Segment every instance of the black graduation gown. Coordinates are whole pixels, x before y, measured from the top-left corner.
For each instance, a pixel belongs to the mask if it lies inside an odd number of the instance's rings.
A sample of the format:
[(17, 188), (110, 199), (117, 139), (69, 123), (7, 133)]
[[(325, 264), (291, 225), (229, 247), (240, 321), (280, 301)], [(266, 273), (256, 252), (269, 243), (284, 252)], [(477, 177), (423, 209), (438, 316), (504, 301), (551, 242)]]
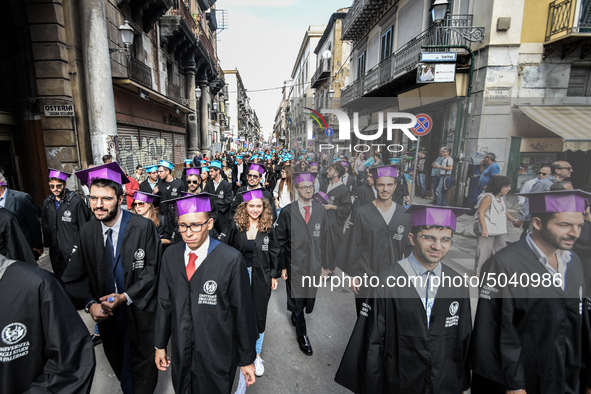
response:
[(53, 393), (68, 394), (89, 393), (94, 375), (96, 361), (92, 342), (87, 329), (61, 285), (49, 272), (26, 263), (9, 260), (0, 255), (0, 330), (2, 334), (0, 345), (0, 392), (5, 394), (18, 393)]
[[(145, 180), (139, 184), (139, 191), (146, 193), (152, 194), (156, 194), (161, 195), (158, 193), (154, 193), (147, 179)], [(161, 198), (155, 198), (153, 202), (154, 207), (159, 207)]]
[[(244, 186), (240, 188), (235, 194), (232, 203), (232, 218), (236, 213), (237, 207), (244, 201), (242, 193), (247, 191), (248, 186)], [(277, 218), (276, 208), (275, 204), (275, 200), (272, 193), (265, 189), (263, 191), (263, 195), (269, 202), (273, 218), (273, 222), (275, 222)]]
[(591, 289), (591, 222), (585, 221), (579, 237), (576, 241), (572, 249), (582, 261), (584, 275), (586, 279), (586, 284), (587, 294), (589, 294)]
[[(574, 253), (565, 274), (565, 291), (558, 287), (531, 286), (481, 287), (472, 338), (471, 357), (473, 376), (472, 392), (476, 394), (483, 393), (503, 393), (508, 389), (525, 389), (528, 394), (543, 393), (578, 393), (580, 371), (591, 382), (589, 370), (581, 370), (581, 365), (591, 366), (591, 336), (588, 313), (583, 313), (587, 308), (584, 291), (584, 277), (580, 259)], [(549, 273), (536, 257), (523, 238), (518, 242), (508, 246), (491, 257), (483, 266), (482, 273), (506, 274), (509, 279), (515, 274), (518, 279), (523, 273), (532, 278), (532, 274), (544, 275)]]
[(43, 203), (43, 207), (41, 217), (44, 241), (44, 246), (49, 247), (49, 253), (54, 275), (60, 280), (71, 254), (73, 247), (77, 244), (79, 231), (86, 222), (90, 220), (91, 212), (84, 201), (73, 192), (66, 189), (65, 195), (63, 197), (58, 211), (56, 211), (55, 204), (55, 197), (53, 194), (47, 197)]
[[(460, 393), (468, 389), (470, 381), (468, 358), (471, 328), (471, 318), (469, 292), (468, 287), (443, 286), (439, 287), (431, 313), (429, 326), (421, 298), (412, 284), (405, 287), (377, 287), (360, 314), (336, 375), (335, 381), (354, 392), (371, 394), (390, 393), (440, 394)], [(381, 283), (385, 283), (387, 277), (409, 276), (399, 263), (395, 263), (380, 275)], [(442, 263), (442, 275), (463, 278), (455, 271)]]
[(320, 185), (320, 190), (327, 194), (329, 198), (329, 204), (336, 205), (338, 209), (334, 210), (326, 210), (327, 222), (331, 229), (327, 245), (328, 251), (330, 257), (327, 268), (332, 271), (335, 267), (334, 262), (334, 258), (337, 254), (340, 248), (343, 235), (344, 227), (345, 223), (351, 212), (352, 206), (351, 195), (348, 188), (344, 185), (340, 185), (334, 188), (327, 193), (329, 182), (326, 182)]
[[(256, 315), (258, 332), (262, 334), (265, 330), (268, 304), (271, 294), (272, 278), (279, 278), (282, 270), (278, 270), (277, 260), (279, 253), (279, 246), (276, 238), (274, 229), (272, 227), (268, 232), (264, 233), (258, 232), (254, 241), (254, 245), (252, 267), (252, 282), (251, 286), (252, 290), (254, 306)], [(219, 239), (226, 244), (235, 248), (243, 255), (246, 251), (247, 243), (247, 235), (245, 231), (240, 231), (239, 227), (233, 222), (220, 236)]]
[(281, 269), (287, 269), (288, 278), (286, 282), (287, 296), (287, 309), (292, 312), (299, 313), (305, 309), (307, 314), (313, 312), (317, 287), (306, 285), (302, 286), (302, 277), (307, 276), (318, 281), (323, 265), (325, 268), (328, 260), (327, 240), (330, 236), (330, 227), (327, 223), (325, 208), (320, 204), (312, 201), (312, 213), (307, 225), (302, 215), (299, 211), (298, 201), (294, 201), (281, 210), (275, 230), (276, 236), (279, 244)]
[[(362, 276), (366, 274), (370, 276), (376, 276), (383, 271), (409, 255), (412, 249), (408, 236), (410, 229), (411, 216), (403, 206), (397, 204), (390, 223), (386, 223), (379, 210), (372, 202), (361, 207), (355, 214), (352, 221), (348, 223), (346, 231), (335, 259), (334, 264), (340, 267), (345, 272), (351, 276)], [(368, 290), (362, 287), (358, 296), (362, 299), (368, 295)]]
[(17, 219), (11, 212), (4, 208), (0, 208), (0, 254), (1, 254), (10, 259), (26, 262), (37, 267), (37, 263), (27, 240), (21, 229)]
[(354, 174), (349, 174), (345, 183), (344, 181), (343, 183), (347, 188), (349, 191), (351, 195), (356, 195), (357, 182), (356, 182)]
[[(123, 304), (119, 306), (125, 314), (131, 345), (131, 362), (134, 388), (137, 393), (152, 393), (157, 383), (157, 371), (154, 361), (154, 324), (156, 305), (157, 280), (160, 264), (162, 248), (157, 229), (152, 221), (126, 211), (122, 211), (123, 216), (117, 246), (118, 255), (124, 271), (125, 291), (133, 302), (130, 306)], [(66, 290), (78, 309), (82, 309), (90, 299), (98, 299), (106, 294), (105, 282), (104, 243), (101, 222), (97, 220), (91, 220), (81, 228), (78, 243), (62, 277)], [(107, 358), (117, 376), (121, 376), (123, 344), (115, 318), (111, 317), (98, 324)]]
[(247, 164), (243, 162), (242, 166), (243, 170), (239, 179), (238, 178), (238, 166), (236, 163), (232, 168), (232, 184), (231, 184), (233, 191), (236, 191), (239, 187), (236, 183), (236, 182), (240, 182), (240, 187), (247, 185), (248, 164), (247, 166)]
[[(175, 178), (170, 182), (166, 182), (162, 180), (159, 180), (158, 185), (159, 193), (158, 193), (161, 197), (161, 201), (179, 198), (182, 196), (181, 192), (188, 190), (187, 186), (184, 182), (177, 178)], [(170, 219), (172, 223), (176, 223), (175, 204), (162, 204), (160, 207), (160, 213), (167, 215)]]
[(357, 193), (355, 201), (353, 205), (353, 210), (355, 211), (361, 207), (371, 202), (376, 199), (376, 195), (372, 186), (367, 185), (369, 184), (365, 184), (360, 186), (356, 189)]
[(232, 220), (232, 205), (233, 197), (232, 186), (225, 180), (221, 179), (220, 183), (216, 192), (213, 180), (208, 181), (203, 191), (213, 195), (212, 200), (215, 206), (217, 216), (214, 223), (215, 228), (218, 233), (221, 233), (225, 228), (229, 226)]
[(235, 249), (210, 238), (209, 252), (206, 258), (197, 269), (189, 282), (187, 278), (184, 260), (185, 243), (179, 243), (168, 248), (163, 257), (162, 269), (160, 273), (155, 331), (155, 346), (159, 349), (165, 349), (170, 339), (170, 356), (172, 372), (172, 384), (176, 393), (209, 394), (230, 393), (237, 366), (246, 366), (252, 364), (256, 357), (255, 345), (258, 335), (248, 272), (241, 254)]

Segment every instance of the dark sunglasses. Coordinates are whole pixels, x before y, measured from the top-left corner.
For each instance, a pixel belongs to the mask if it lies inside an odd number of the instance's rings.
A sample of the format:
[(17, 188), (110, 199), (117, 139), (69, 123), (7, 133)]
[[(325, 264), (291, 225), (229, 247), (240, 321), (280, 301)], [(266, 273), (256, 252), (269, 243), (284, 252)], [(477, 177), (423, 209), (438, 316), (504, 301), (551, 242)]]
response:
[(190, 184), (197, 184), (200, 183), (196, 180), (188, 180), (187, 183)]
[(542, 172), (540, 171), (536, 174), (540, 175), (544, 175), (544, 176), (548, 174), (549, 173)]
[(49, 187), (51, 190), (56, 189), (63, 189), (64, 185), (62, 184), (59, 184), (55, 185), (49, 185)]

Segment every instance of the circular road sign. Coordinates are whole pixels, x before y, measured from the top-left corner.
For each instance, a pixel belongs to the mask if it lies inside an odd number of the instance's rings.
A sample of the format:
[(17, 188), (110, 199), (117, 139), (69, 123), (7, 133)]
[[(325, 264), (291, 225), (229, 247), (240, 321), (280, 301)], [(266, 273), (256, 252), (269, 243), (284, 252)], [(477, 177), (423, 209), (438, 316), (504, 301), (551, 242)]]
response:
[(309, 147), (313, 147), (314, 145), (314, 141), (312, 140), (308, 140), (308, 145)]
[(411, 128), (412, 133), (417, 136), (425, 136), (432, 130), (433, 122), (430, 116), (426, 114), (418, 114), (416, 116), (417, 120), (417, 124)]

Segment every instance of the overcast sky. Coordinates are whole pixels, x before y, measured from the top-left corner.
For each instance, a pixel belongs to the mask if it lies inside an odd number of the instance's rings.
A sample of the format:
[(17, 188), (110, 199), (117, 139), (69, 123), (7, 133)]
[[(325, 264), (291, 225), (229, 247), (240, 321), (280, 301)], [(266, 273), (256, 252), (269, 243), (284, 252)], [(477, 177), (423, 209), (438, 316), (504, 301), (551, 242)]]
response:
[[(228, 29), (218, 33), (218, 54), (223, 70), (238, 68), (250, 100), (251, 106), (256, 112), (266, 137), (272, 131), (275, 114), (281, 99), (281, 89), (258, 92), (254, 90), (282, 87), (284, 81), (291, 79), (291, 72), (306, 30), (311, 25), (327, 25), (330, 15), (340, 8), (349, 7), (353, 0), (219, 0), (216, 4), (217, 9), (226, 9), (228, 16)], [(312, 75), (315, 70), (310, 70)]]

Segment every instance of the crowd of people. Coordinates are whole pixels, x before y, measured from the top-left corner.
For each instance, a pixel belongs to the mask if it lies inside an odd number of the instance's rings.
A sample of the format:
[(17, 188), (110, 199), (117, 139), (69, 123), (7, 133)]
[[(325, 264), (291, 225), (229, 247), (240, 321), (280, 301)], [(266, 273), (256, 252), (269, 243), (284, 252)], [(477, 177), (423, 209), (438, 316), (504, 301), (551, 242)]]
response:
[[(445, 146), (431, 166), (432, 205), (409, 204), (410, 193), (403, 163), (377, 155), (340, 155), (332, 160), (316, 152), (275, 149), (231, 150), (208, 157), (199, 155), (184, 161), (181, 179), (174, 176), (176, 165), (166, 160), (126, 172), (107, 154), (104, 163), (73, 173), (86, 188), (83, 195), (65, 188), (72, 174), (48, 168), (50, 196), (43, 203), (40, 219), (29, 195), (12, 190), (0, 173), (0, 341), (0, 393), (41, 392), (77, 393), (90, 391), (96, 364), (93, 346), (102, 343), (105, 355), (125, 394), (155, 392), (159, 370), (171, 369), (173, 389), (178, 393), (231, 393), (236, 372), (240, 369), (237, 393), (243, 393), (264, 374), (263, 349), (269, 301), (280, 280), (286, 281), (287, 306), (299, 350), (306, 356), (314, 356), (305, 315), (313, 313), (319, 285), (341, 271), (350, 279), (348, 285), (355, 298), (357, 318), (336, 375), (335, 382), (356, 393), (461, 393), (471, 388), (471, 393), (591, 393), (591, 335), (589, 302), (591, 231), (590, 194), (573, 188), (568, 181), (572, 168), (566, 161), (544, 166), (520, 196), (520, 217), (509, 215), (504, 198), (510, 189), (510, 179), (499, 174), (493, 153), (484, 159), (474, 226), (477, 239), (475, 270), (481, 284), (474, 324), (470, 300), (470, 281), (443, 261), (451, 249), (458, 218), (470, 209), (447, 207), (447, 191), (454, 184), (451, 151)], [(417, 195), (426, 196), (427, 152), (417, 152)], [(506, 246), (507, 221), (526, 230), (520, 241)], [(44, 246), (48, 247), (53, 273), (35, 267)], [(84, 310), (97, 325), (91, 336), (76, 310)], [(512, 287), (499, 278), (515, 279)]]

